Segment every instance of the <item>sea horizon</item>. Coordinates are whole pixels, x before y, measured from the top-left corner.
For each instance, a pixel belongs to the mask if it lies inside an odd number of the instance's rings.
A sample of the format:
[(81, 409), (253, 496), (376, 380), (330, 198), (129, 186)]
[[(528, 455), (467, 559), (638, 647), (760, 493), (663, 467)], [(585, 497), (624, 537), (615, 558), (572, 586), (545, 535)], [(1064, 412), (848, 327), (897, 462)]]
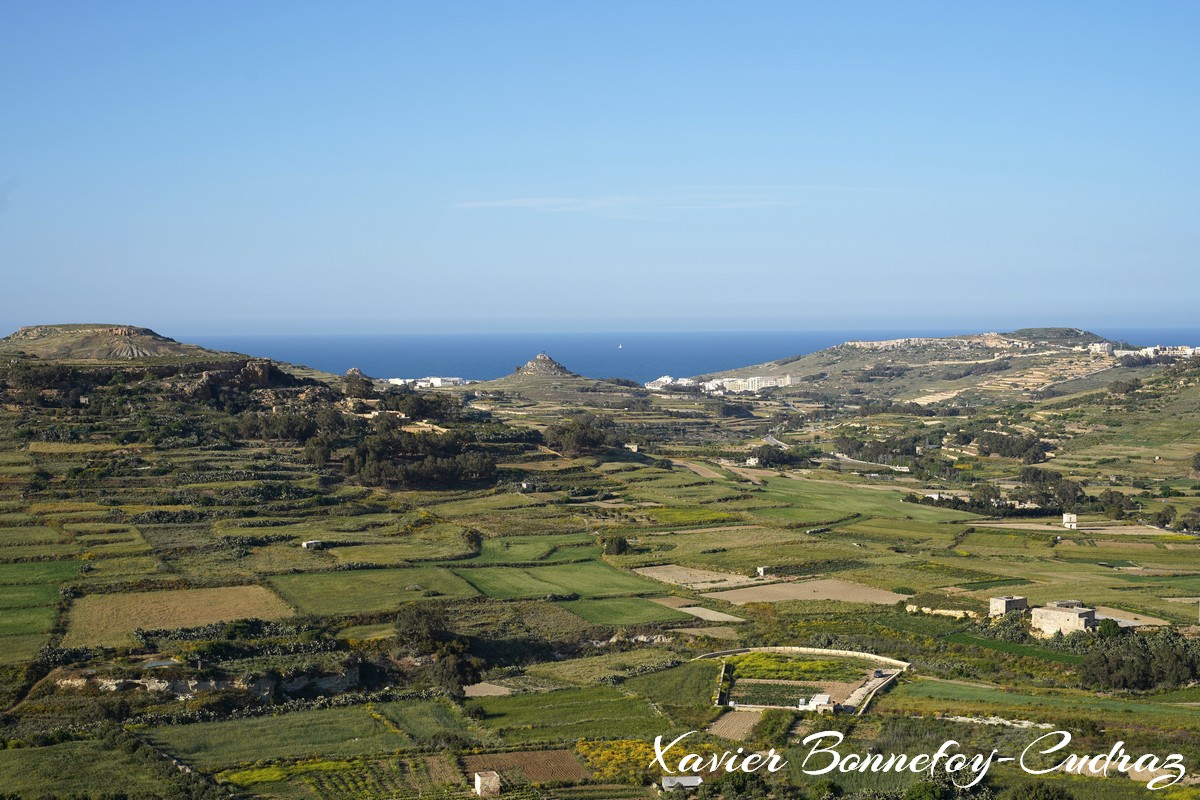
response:
[[(553, 332), (527, 333), (363, 333), (202, 334), (180, 335), (175, 338), (208, 347), (275, 359), (340, 374), (354, 367), (378, 379), (450, 376), (473, 380), (490, 380), (504, 376), (543, 351), (573, 371), (591, 378), (623, 377), (643, 383), (665, 375), (692, 377), (811, 353), (849, 341), (965, 335), (982, 331), (962, 329), (881, 328), (792, 331)], [(1163, 344), (1200, 344), (1200, 327), (1105, 327), (1087, 329), (1113, 340), (1144, 346)]]

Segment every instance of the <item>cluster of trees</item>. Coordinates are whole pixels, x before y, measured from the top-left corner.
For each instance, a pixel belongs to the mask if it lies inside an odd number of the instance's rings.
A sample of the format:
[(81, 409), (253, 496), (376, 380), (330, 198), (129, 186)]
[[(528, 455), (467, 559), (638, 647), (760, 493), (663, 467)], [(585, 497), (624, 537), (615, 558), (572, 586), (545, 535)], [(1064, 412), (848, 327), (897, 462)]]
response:
[(343, 471), (363, 484), (398, 488), (406, 486), (449, 486), (464, 482), (483, 482), (495, 478), (496, 468), (494, 459), (475, 447), (475, 440), (469, 431), (459, 430), (443, 433), (405, 431), (396, 417), (382, 416), (374, 419), (368, 433), (355, 442), (352, 451), (343, 458)]
[(1094, 646), (1079, 666), (1080, 679), (1084, 686), (1111, 689), (1149, 690), (1180, 687), (1200, 678), (1200, 640), (1187, 639), (1174, 630), (1167, 628), (1153, 633), (1139, 634), (1131, 633), (1110, 637), (1097, 638)]
[(814, 448), (808, 447), (799, 450), (792, 448), (786, 450), (774, 445), (765, 444), (754, 448), (748, 453), (750, 457), (757, 458), (760, 466), (770, 468), (780, 468), (798, 465), (808, 462), (820, 452)]
[(727, 418), (748, 419), (754, 416), (751, 408), (747, 405), (743, 403), (731, 402), (723, 400), (718, 400), (713, 408), (715, 415), (721, 418)]
[(395, 621), (396, 638), (394, 655), (412, 657), (424, 664), (424, 678), (434, 686), (445, 690), (453, 697), (462, 698), (464, 686), (478, 682), (484, 662), (479, 658), (469, 655), (469, 640), (451, 631), (444, 605), (436, 602), (412, 602), (401, 607)]
[(1137, 391), (1142, 385), (1142, 380), (1133, 377), (1132, 379), (1115, 381), (1109, 384), (1107, 388), (1110, 394), (1126, 396), (1130, 395)]
[(883, 439), (869, 439), (864, 441), (845, 435), (838, 435), (834, 440), (836, 451), (860, 460), (883, 463), (891, 463), (898, 457), (916, 457), (919, 448), (933, 446), (940, 443), (941, 436), (940, 432), (934, 433), (923, 432), (912, 436), (900, 436)]
[(624, 441), (612, 419), (605, 416), (584, 412), (569, 415), (559, 422), (548, 427), (543, 434), (544, 443), (552, 449), (570, 456), (598, 452), (610, 447), (622, 447)]
[(389, 391), (381, 395), (377, 406), (380, 410), (397, 411), (412, 419), (448, 422), (460, 419), (463, 412), (463, 404), (458, 396), (441, 393), (419, 393), (406, 388)]
[(868, 383), (880, 378), (884, 378), (888, 379), (901, 377), (909, 371), (909, 367), (894, 365), (876, 364), (855, 376), (854, 381), (862, 383)]
[(1043, 508), (1063, 510), (1075, 509), (1088, 499), (1080, 483), (1065, 478), (1060, 472), (1032, 466), (1022, 469), (1017, 477), (1022, 485), (1011, 494), (1012, 499), (1037, 504)]
[[(1200, 533), (1200, 509), (1193, 509), (1182, 516), (1172, 520), (1176, 530), (1184, 531), (1194, 533)], [(1168, 505), (1167, 510), (1172, 513), (1176, 510)], [(1167, 523), (1164, 527), (1172, 523)]]
[(946, 380), (956, 380), (971, 376), (990, 374), (1005, 371), (1011, 368), (1012, 362), (1006, 359), (1001, 359), (971, 364), (959, 369), (948, 369), (943, 372), (942, 378)]
[(325, 407), (314, 412), (242, 413), (222, 425), (222, 430), (232, 437), (243, 440), (286, 441), (302, 445), (320, 432), (329, 437), (340, 435), (349, 426), (345, 415), (331, 407)]
[[(1101, 511), (1108, 517), (1116, 520), (1123, 519), (1127, 513), (1137, 510), (1140, 506), (1133, 498), (1128, 495), (1107, 488), (1090, 503), (1091, 509)], [(1174, 509), (1165, 520), (1164, 526), (1174, 519)]]
[[(958, 417), (964, 412), (963, 408), (939, 404), (923, 405), (911, 402), (898, 402), (887, 399), (861, 401), (852, 411), (856, 416), (863, 417), (891, 413), (922, 417)], [(844, 412), (821, 412), (811, 412), (808, 416), (815, 418), (833, 418)]]
[(1136, 355), (1125, 355), (1118, 359), (1120, 366), (1128, 368), (1144, 367), (1145, 366), (1167, 364), (1175, 364), (1180, 360), (1173, 356), (1162, 354), (1152, 357), (1138, 354)]
[(604, 555), (620, 555), (629, 551), (630, 547), (628, 540), (624, 536), (613, 534), (609, 534), (598, 537), (597, 542), (601, 547)]
[(993, 454), (1011, 458), (1016, 458), (1027, 464), (1040, 463), (1046, 461), (1046, 453), (1051, 447), (1036, 436), (1030, 435), (1012, 436), (992, 431), (986, 431), (975, 437), (974, 441), (981, 455), (985, 456)]

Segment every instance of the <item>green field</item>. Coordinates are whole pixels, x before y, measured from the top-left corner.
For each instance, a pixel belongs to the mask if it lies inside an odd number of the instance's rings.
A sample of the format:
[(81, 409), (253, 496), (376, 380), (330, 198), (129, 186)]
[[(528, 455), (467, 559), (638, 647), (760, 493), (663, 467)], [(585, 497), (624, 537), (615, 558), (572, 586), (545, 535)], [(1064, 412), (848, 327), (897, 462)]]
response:
[(697, 619), (690, 615), (642, 598), (606, 598), (569, 601), (558, 604), (589, 622), (607, 625), (628, 625), (661, 622), (687, 621)]
[(957, 633), (944, 637), (948, 641), (973, 646), (1004, 653), (1066, 664), (1077, 664), (1083, 660), (1083, 656), (1056, 651), (1025, 644), (987, 639), (963, 633)]
[(269, 582), (287, 602), (306, 614), (331, 615), (393, 610), (405, 602), (436, 597), (459, 599), (473, 596), (478, 593), (472, 586), (449, 570), (438, 567), (416, 567), (409, 569), (387, 569), (357, 570), (272, 576)]
[(500, 599), (518, 599), (570, 594), (591, 598), (617, 595), (657, 593), (662, 590), (659, 584), (608, 566), (600, 562), (585, 562), (539, 567), (487, 567), (470, 569), (460, 568), (452, 571), (483, 594)]
[(1041, 693), (1019, 691), (992, 686), (981, 686), (925, 680), (904, 681), (877, 701), (879, 710), (892, 713), (927, 714), (947, 713), (948, 708), (956, 715), (982, 714), (1039, 721), (1088, 718), (1095, 719), (1114, 731), (1143, 725), (1168, 729), (1188, 729), (1195, 724), (1196, 710), (1188, 706), (1161, 704), (1149, 701), (1099, 697), (1081, 690), (1051, 690)]
[(80, 563), (71, 561), (43, 561), (22, 563), (0, 564), (0, 585), (15, 584), (28, 584), (39, 583), (56, 585), (78, 574), (80, 567)]
[(53, 746), (0, 750), (0, 786), (4, 792), (11, 792), (23, 797), (60, 796), (75, 792), (93, 792), (99, 789), (112, 790), (115, 786), (134, 797), (138, 792), (158, 795), (167, 793), (169, 785), (166, 780), (149, 772), (144, 766), (122, 751), (107, 749), (97, 741), (69, 741)]
[(753, 512), (756, 516), (763, 516), (775, 522), (786, 522), (793, 519), (798, 522), (840, 519), (852, 514), (860, 514), (866, 516), (930, 522), (971, 519), (975, 515), (902, 502), (906, 492), (901, 490), (862, 490), (852, 485), (831, 480), (770, 478), (765, 481), (764, 491), (756, 495), (764, 499), (775, 501), (787, 507)]
[(877, 665), (862, 659), (843, 657), (820, 658), (806, 655), (793, 655), (765, 652), (752, 652), (743, 654), (724, 657), (725, 662), (731, 667), (734, 677), (756, 679), (807, 681), (852, 681), (861, 680), (867, 672), (874, 669)]
[(482, 698), (470, 701), (470, 705), (480, 708), (484, 713), (482, 724), (510, 744), (528, 744), (559, 741), (573, 742), (579, 739), (652, 737), (676, 731), (677, 726), (667, 718), (657, 714), (647, 702), (629, 696), (611, 687), (597, 686), (577, 689), (564, 689), (537, 695), (535, 699), (527, 695)]
[(585, 534), (490, 538), (483, 541), (479, 555), (470, 562), (481, 564), (517, 564), (593, 558), (599, 556), (599, 548), (593, 543), (593, 538)]
[(468, 741), (473, 737), (460, 714), (441, 701), (404, 701), (341, 708), (294, 712), (282, 715), (216, 722), (156, 727), (144, 732), (145, 737), (155, 745), (190, 764), (213, 770), (261, 760), (312, 756), (341, 757), (398, 751), (426, 745), (447, 734)]
[(529, 675), (551, 679), (557, 682), (585, 685), (616, 677), (625, 677), (643, 672), (656, 670), (664, 665), (678, 660), (677, 653), (656, 649), (644, 649), (598, 656), (529, 665), (525, 671)]
[(720, 662), (710, 659), (689, 661), (671, 669), (631, 678), (624, 682), (623, 688), (661, 705), (679, 707), (707, 707), (712, 705), (717, 676), (720, 670)]
[(53, 607), (33, 607), (31, 608), (9, 608), (0, 613), (0, 637), (27, 634), (35, 634), (50, 631), (58, 614)]

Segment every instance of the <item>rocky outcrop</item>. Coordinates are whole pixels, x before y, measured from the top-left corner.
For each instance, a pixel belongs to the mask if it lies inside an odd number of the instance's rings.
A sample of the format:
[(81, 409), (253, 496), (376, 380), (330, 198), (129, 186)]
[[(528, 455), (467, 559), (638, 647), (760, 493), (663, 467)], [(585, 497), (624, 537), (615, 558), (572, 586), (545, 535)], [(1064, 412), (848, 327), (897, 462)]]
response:
[(190, 395), (196, 399), (207, 400), (217, 396), (222, 388), (234, 388), (246, 390), (271, 387), (282, 382), (286, 385), (284, 374), (274, 367), (270, 359), (251, 359), (241, 362), (234, 362), (223, 369), (201, 371), (196, 377)]
[(181, 699), (187, 699), (201, 693), (232, 690), (247, 691), (265, 700), (280, 698), (285, 699), (314, 694), (336, 694), (360, 688), (360, 670), (358, 664), (347, 664), (342, 672), (311, 674), (307, 673), (282, 678), (260, 677), (249, 679), (219, 679), (158, 677), (151, 675), (139, 678), (124, 678), (97, 676), (61, 675), (52, 678), (58, 688), (78, 690), (93, 686), (103, 692), (144, 691), (166, 693)]
[(545, 353), (540, 353), (526, 364), (517, 368), (514, 374), (543, 377), (580, 377)]

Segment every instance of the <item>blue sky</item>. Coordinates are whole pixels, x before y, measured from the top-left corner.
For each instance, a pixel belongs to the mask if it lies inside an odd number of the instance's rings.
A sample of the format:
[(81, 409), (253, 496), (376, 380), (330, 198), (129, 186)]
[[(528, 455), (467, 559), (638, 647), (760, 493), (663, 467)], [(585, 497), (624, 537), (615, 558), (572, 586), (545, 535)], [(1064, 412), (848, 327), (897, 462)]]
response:
[(1200, 291), (1199, 4), (1192, 2), (784, 2), (106, 3), (0, 0), (0, 326), (69, 321), (109, 321), (191, 332), (780, 329), (1187, 324)]

